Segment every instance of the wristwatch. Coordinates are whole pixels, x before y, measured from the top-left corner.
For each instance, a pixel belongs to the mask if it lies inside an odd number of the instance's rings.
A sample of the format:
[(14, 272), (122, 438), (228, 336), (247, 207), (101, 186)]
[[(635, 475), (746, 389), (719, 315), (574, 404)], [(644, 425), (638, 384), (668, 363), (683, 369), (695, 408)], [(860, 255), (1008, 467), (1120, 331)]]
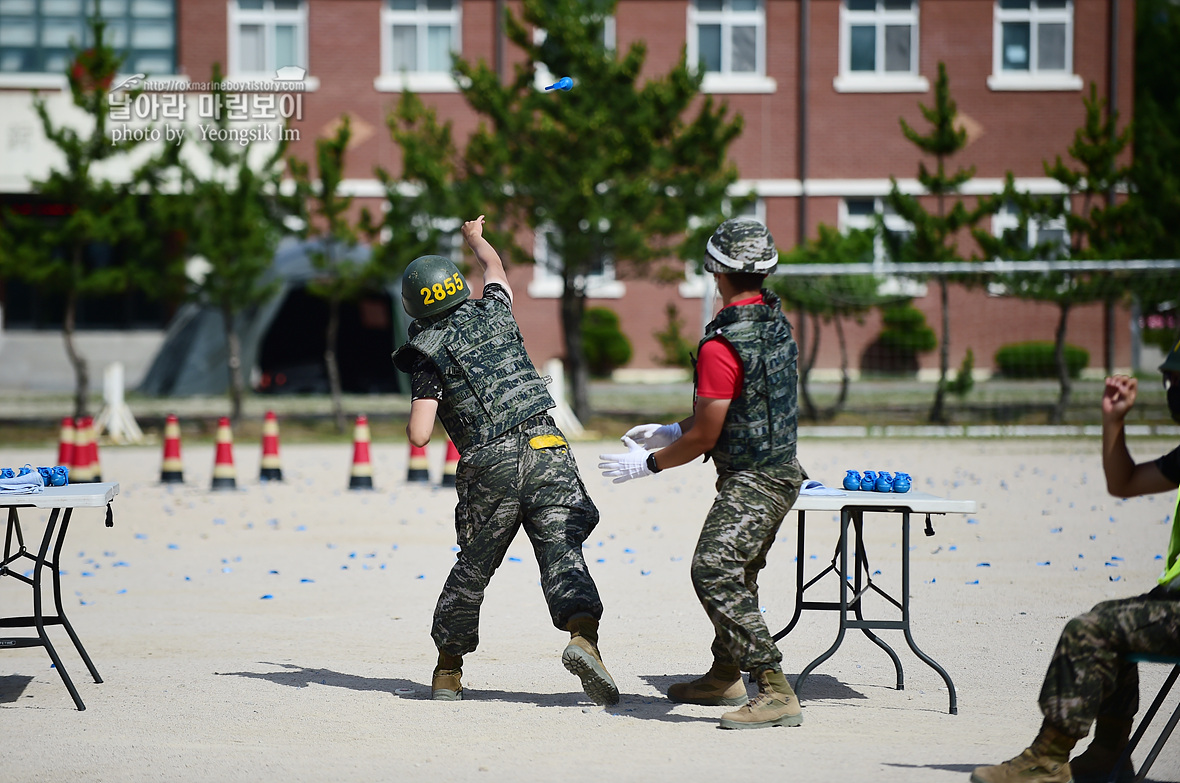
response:
[(655, 457), (656, 457), (656, 452), (650, 452), (646, 460), (646, 466), (651, 473), (654, 474), (661, 472), (662, 469), (658, 467)]

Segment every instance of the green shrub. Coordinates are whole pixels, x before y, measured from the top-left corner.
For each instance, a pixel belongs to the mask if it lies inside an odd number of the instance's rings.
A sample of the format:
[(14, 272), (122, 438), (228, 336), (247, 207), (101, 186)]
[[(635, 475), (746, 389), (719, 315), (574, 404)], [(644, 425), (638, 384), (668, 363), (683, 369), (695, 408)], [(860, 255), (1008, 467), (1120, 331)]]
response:
[(684, 333), (685, 323), (679, 315), (678, 309), (674, 303), (667, 303), (665, 312), (667, 321), (664, 329), (653, 333), (661, 348), (661, 355), (654, 357), (660, 364), (667, 367), (678, 367), (687, 368), (691, 367), (692, 351), (697, 344), (685, 338)]
[(879, 338), (884, 346), (901, 354), (914, 355), (934, 350), (938, 342), (934, 330), (927, 325), (924, 313), (909, 302), (882, 307), (883, 329)]
[(963, 399), (974, 387), (973, 371), (974, 358), (972, 349), (968, 348), (962, 363), (955, 377), (948, 385), (948, 391)]
[[(995, 353), (995, 366), (1002, 375), (1009, 378), (1053, 378), (1058, 375), (1054, 359), (1054, 343), (1050, 341), (1029, 341), (1027, 342), (1004, 345)], [(1089, 362), (1089, 353), (1084, 348), (1067, 344), (1064, 349), (1067, 371), (1070, 378), (1077, 378)]]
[(613, 370), (627, 363), (633, 354), (630, 340), (620, 331), (618, 315), (610, 309), (601, 307), (592, 307), (585, 310), (582, 323), (583, 345), (591, 375), (595, 377), (608, 377)]

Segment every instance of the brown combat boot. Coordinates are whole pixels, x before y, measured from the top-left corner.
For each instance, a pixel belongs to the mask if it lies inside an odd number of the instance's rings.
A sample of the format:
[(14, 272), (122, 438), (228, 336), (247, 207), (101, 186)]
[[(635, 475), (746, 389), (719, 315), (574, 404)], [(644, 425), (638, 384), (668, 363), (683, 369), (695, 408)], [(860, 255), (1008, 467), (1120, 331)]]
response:
[(619, 692), (611, 676), (605, 667), (598, 649), (598, 620), (589, 614), (579, 614), (571, 618), (566, 625), (571, 634), (570, 642), (563, 652), (562, 662), (566, 669), (580, 678), (585, 693), (598, 705), (616, 705), (619, 700)]
[(974, 783), (1071, 783), (1073, 778), (1068, 756), (1077, 740), (1063, 733), (1046, 720), (1042, 724), (1041, 730), (1034, 742), (1017, 757), (998, 765), (975, 768), (970, 779)]
[(763, 668), (757, 675), (759, 694), (740, 709), (723, 715), (720, 722), (721, 729), (752, 729), (779, 726), (798, 726), (802, 724), (803, 718), (800, 705), (796, 695), (782, 672)]
[[(1094, 738), (1086, 751), (1071, 761), (1070, 765), (1075, 783), (1106, 783), (1129, 741), (1132, 728), (1132, 720), (1099, 715), (1096, 721)], [(1134, 768), (1129, 759), (1120, 771), (1116, 780), (1120, 783), (1130, 783), (1136, 777)]]
[(432, 700), (452, 701), (462, 700), (461, 669), (463, 660), (461, 656), (450, 655), (440, 650), (438, 661), (433, 673), (432, 684)]
[(715, 661), (706, 675), (689, 682), (676, 683), (670, 686), (666, 694), (671, 702), (712, 706), (736, 706), (746, 704), (749, 699), (747, 689), (737, 665), (722, 664)]

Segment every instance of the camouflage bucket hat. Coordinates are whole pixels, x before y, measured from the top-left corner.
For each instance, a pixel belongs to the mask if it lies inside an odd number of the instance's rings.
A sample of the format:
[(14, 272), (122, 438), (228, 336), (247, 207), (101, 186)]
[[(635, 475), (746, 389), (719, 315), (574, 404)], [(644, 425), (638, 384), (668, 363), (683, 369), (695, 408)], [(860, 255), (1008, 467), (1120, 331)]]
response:
[(1158, 369), (1162, 372), (1180, 372), (1180, 340), (1179, 339)]
[(722, 223), (707, 242), (704, 269), (714, 273), (769, 273), (778, 264), (778, 257), (773, 238), (764, 224), (752, 218), (733, 218)]
[(469, 297), (469, 288), (465, 279), (451, 260), (440, 255), (428, 255), (417, 258), (407, 266), (402, 279), (402, 302), (406, 313), (415, 319), (432, 316), (449, 311), (460, 304)]

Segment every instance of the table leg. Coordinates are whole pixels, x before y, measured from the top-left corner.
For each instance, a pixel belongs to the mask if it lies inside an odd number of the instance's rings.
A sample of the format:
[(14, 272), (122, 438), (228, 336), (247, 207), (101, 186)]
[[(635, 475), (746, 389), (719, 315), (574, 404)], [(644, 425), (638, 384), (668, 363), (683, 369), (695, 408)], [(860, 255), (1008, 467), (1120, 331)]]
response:
[(797, 696), (800, 692), (802, 685), (808, 675), (817, 667), (833, 655), (840, 646), (844, 637), (847, 625), (848, 596), (847, 539), (848, 528), (851, 516), (847, 509), (843, 509), (840, 516), (839, 549), (839, 578), (840, 582), (839, 625), (837, 637), (827, 651), (822, 654), (806, 666), (796, 679), (794, 687)]
[(796, 572), (796, 586), (797, 586), (794, 611), (791, 619), (787, 625), (777, 633), (771, 638), (776, 642), (790, 633), (800, 619), (803, 605), (803, 595), (806, 588), (804, 581), (804, 549), (805, 527), (805, 512), (799, 510), (798, 517)]
[[(43, 539), (34, 568), (33, 587), (34, 623), (42, 646), (46, 648), (59, 674), (79, 711), (84, 711), (86, 708), (45, 630), (46, 619), (43, 614), (41, 589), (43, 569), (49, 564), (47, 556), (60, 510), (55, 508), (51, 512)], [(56, 565), (50, 565), (56, 582), (58, 574)], [(62, 620), (61, 616), (49, 618), (50, 622)]]
[[(863, 633), (889, 655), (895, 667), (897, 691), (904, 689), (904, 677), (901, 661), (890, 645), (873, 633), (871, 629), (864, 624), (861, 596), (869, 587), (873, 587), (866, 550), (863, 540), (863, 511), (857, 510), (853, 519), (855, 531), (855, 599), (853, 603), (854, 613)], [(862, 588), (861, 576), (863, 572), (867, 584)]]
[(902, 610), (904, 635), (907, 643), (916, 656), (940, 674), (947, 686), (949, 694), (949, 714), (957, 714), (957, 695), (952, 681), (948, 673), (932, 658), (917, 647), (911, 632), (909, 604), (910, 604), (909, 571), (910, 512), (904, 511), (902, 517), (902, 542), (903, 546), (902, 555)]
[(73, 509), (67, 508), (55, 543), (52, 564), (53, 589), (55, 605), (61, 623), (65, 628), (80, 656), (86, 665), (95, 682), (99, 684), (103, 681), (68, 619), (63, 608), (60, 581), (60, 555), (64, 542)]

